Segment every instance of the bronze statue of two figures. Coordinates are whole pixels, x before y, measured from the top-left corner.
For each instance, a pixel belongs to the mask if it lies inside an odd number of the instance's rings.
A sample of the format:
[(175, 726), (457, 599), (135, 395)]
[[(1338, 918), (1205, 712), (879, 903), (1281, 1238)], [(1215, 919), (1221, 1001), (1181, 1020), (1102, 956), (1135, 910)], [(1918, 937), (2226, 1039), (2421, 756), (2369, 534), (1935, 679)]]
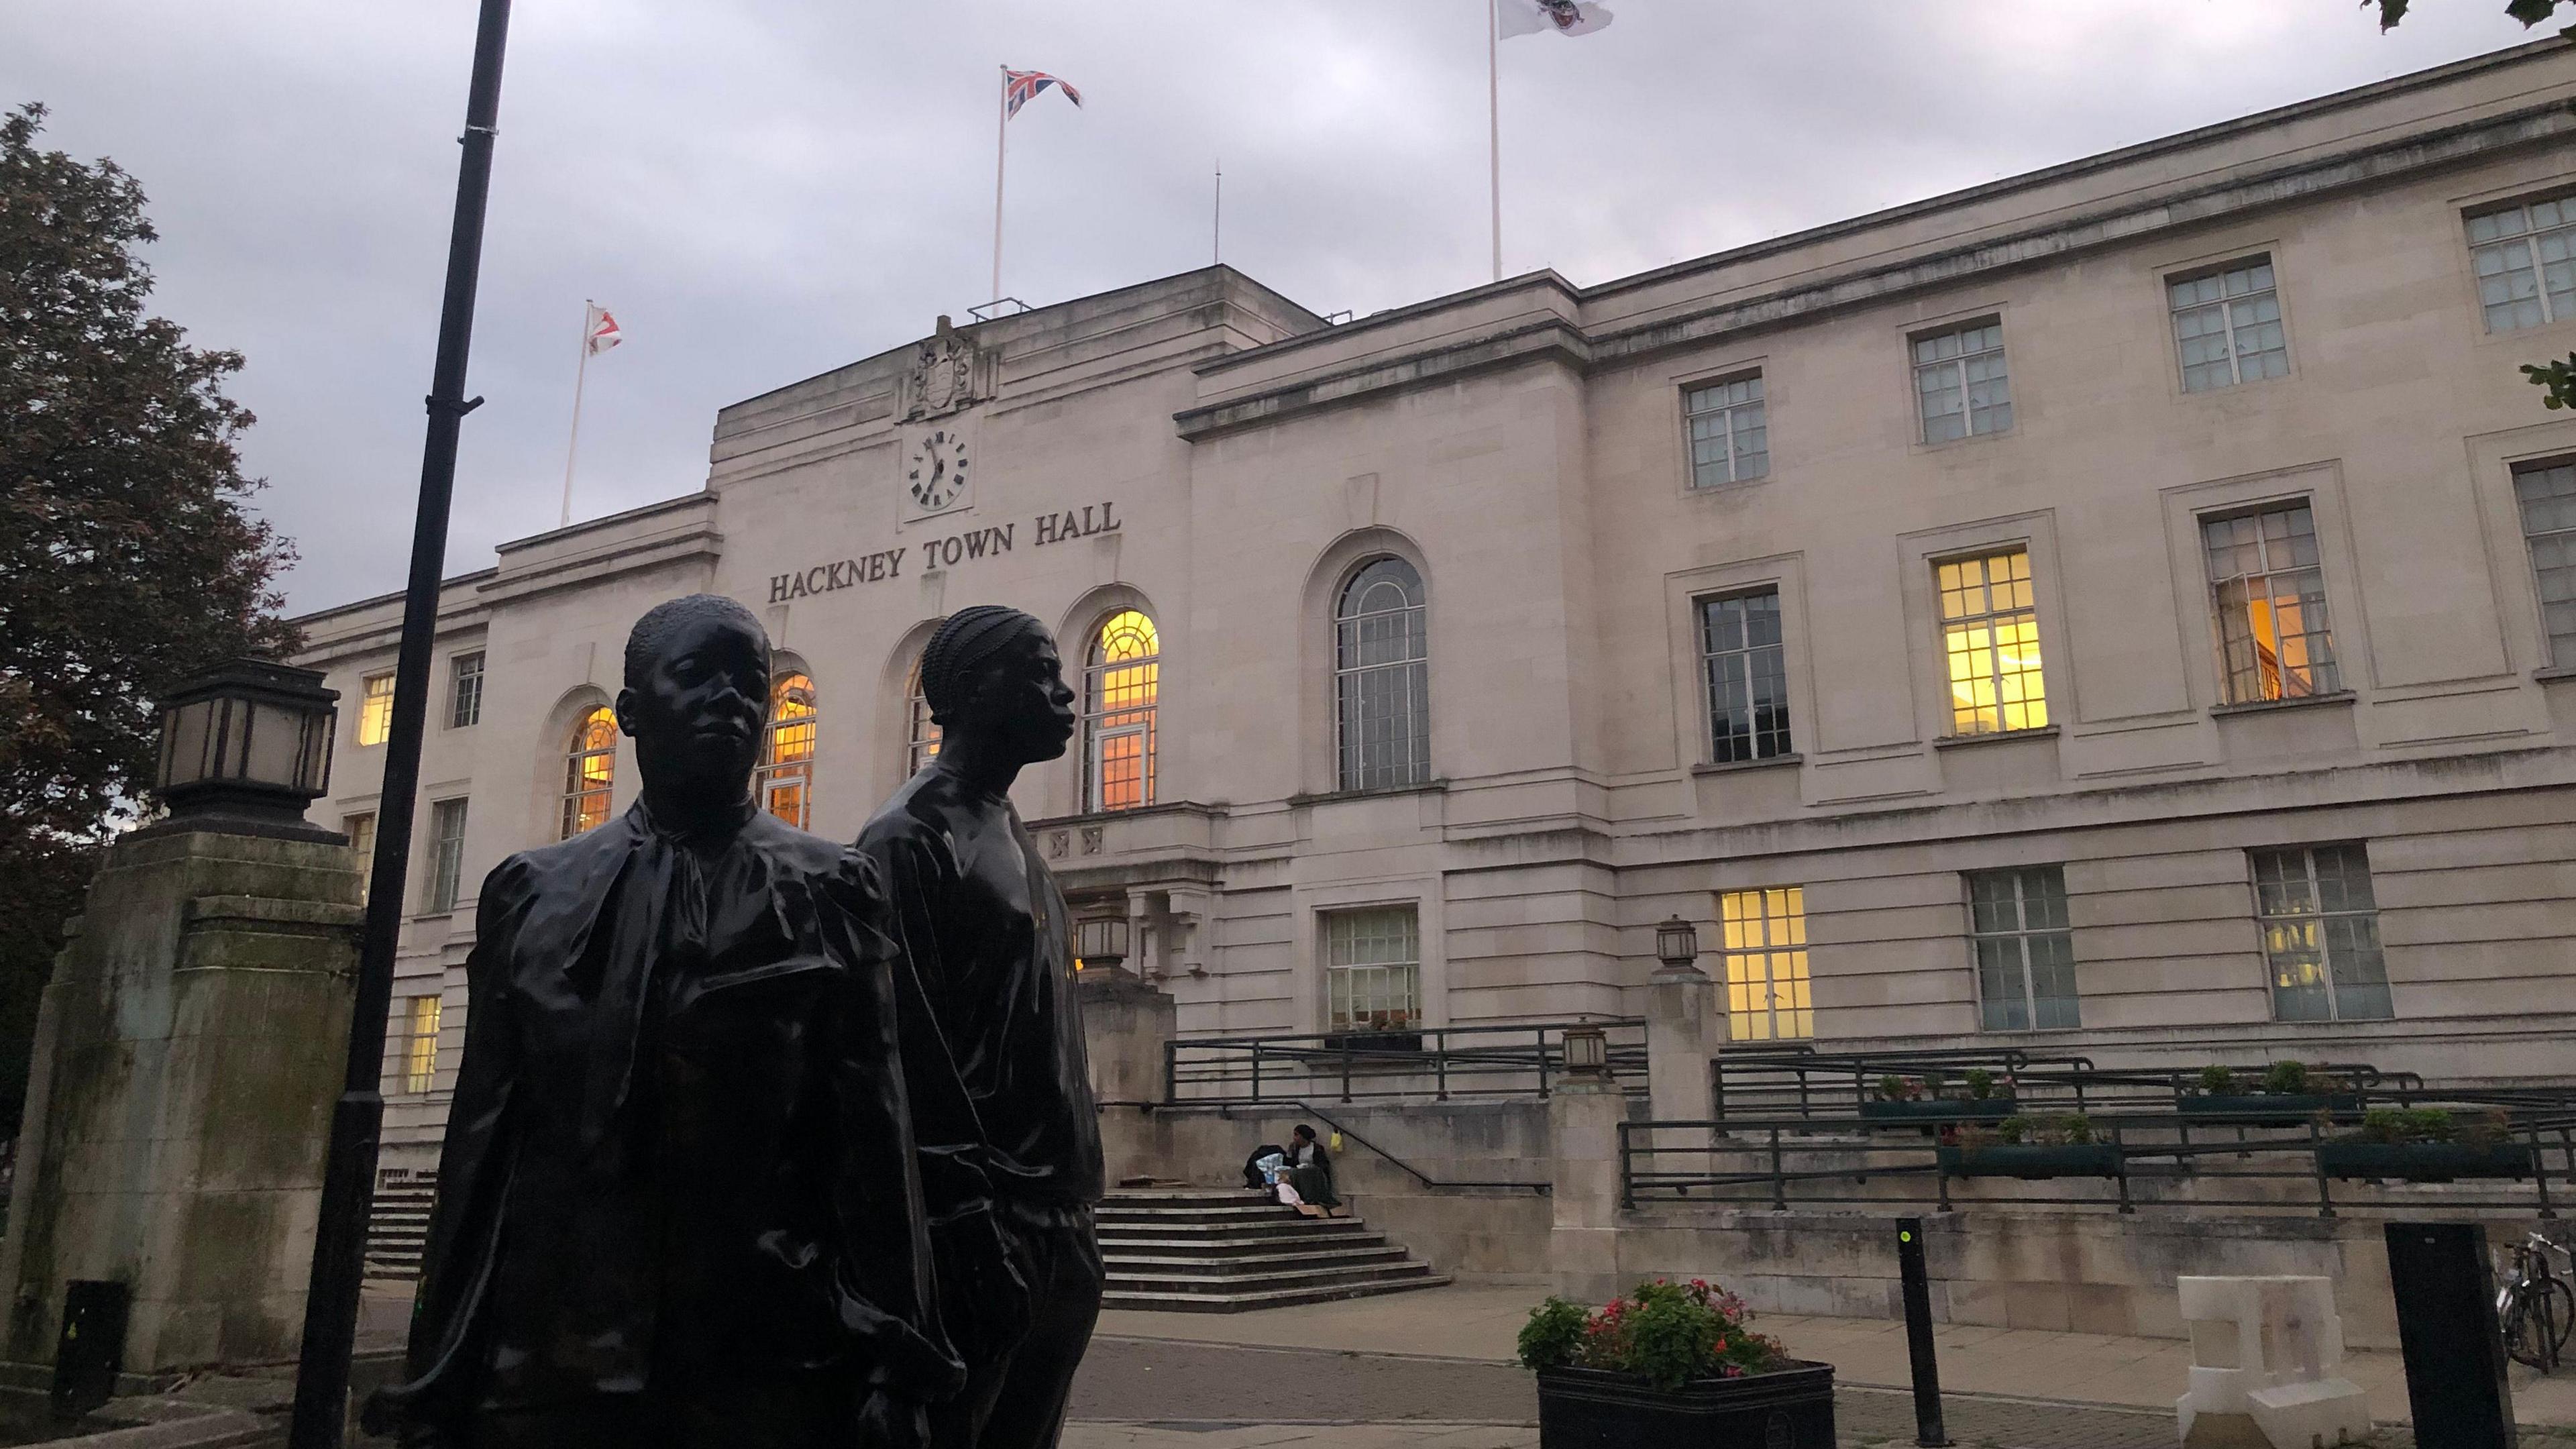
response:
[(642, 796), (622, 817), (560, 844), (510, 857), (484, 881), (470, 963), (468, 1020), (404, 1382), (369, 1401), (369, 1429), (443, 1449), (881, 1449), (1013, 1449), (1054, 1444), (1103, 1289), (1092, 1214), (1104, 1184), (1063, 900), (1006, 794), (1021, 766), (1063, 754), (1075, 722), (1053, 639), (1026, 613), (981, 605), (946, 619), (924, 651), (921, 686), (943, 731), (941, 754), (882, 807), (853, 848), (802, 832), (757, 809), (750, 794), (769, 703), (770, 644), (756, 617), (732, 599), (696, 594), (651, 609), (629, 636), (616, 716), (635, 744)]

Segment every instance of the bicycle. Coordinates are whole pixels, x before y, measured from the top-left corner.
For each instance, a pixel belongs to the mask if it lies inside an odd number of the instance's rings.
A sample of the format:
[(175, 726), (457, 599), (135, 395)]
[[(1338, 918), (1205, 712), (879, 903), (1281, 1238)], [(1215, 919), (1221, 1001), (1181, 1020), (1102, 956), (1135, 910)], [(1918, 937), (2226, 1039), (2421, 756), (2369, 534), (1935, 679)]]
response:
[(2508, 1354), (2513, 1360), (2547, 1373), (2559, 1364), (2576, 1323), (2576, 1288), (2552, 1266), (2552, 1255), (2568, 1260), (2570, 1273), (2576, 1273), (2576, 1252), (2535, 1230), (2514, 1250), (2512, 1267), (2496, 1297), (2497, 1309)]

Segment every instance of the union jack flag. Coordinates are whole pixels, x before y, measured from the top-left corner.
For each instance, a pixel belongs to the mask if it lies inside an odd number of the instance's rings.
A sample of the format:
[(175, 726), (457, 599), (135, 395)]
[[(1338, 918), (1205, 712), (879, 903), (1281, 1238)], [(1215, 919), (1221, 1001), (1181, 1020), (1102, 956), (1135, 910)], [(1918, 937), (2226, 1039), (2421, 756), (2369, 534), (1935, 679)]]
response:
[(1005, 68), (1007, 116), (1015, 116), (1022, 107), (1052, 86), (1061, 89), (1065, 97), (1079, 108), (1083, 102), (1077, 89), (1059, 78), (1042, 72), (1009, 70)]

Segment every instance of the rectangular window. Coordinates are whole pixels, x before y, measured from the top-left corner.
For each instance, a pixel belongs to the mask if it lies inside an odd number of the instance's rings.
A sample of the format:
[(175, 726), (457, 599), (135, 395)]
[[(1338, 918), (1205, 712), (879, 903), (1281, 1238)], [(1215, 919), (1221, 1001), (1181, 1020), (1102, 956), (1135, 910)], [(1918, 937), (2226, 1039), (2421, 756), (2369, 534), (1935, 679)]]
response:
[(2531, 556), (2545, 631), (2548, 636), (2552, 663), (2561, 667), (2576, 666), (2576, 461), (2560, 461), (2517, 467), (2513, 478), (2522, 528)]
[(2219, 269), (2168, 281), (2169, 302), (2185, 391), (2207, 391), (2288, 374), (2285, 334), (2269, 256), (2257, 256)]
[(2392, 1018), (2393, 1012), (2365, 847), (2359, 843), (2251, 851), (2257, 914), (2271, 979), (2276, 1021), (2313, 1021)]
[(2312, 508), (2300, 502), (2272, 505), (2255, 512), (2203, 519), (2202, 528), (2219, 624), (2222, 675), (2229, 704), (2288, 699), (2338, 692), (2341, 686), (2333, 650)]
[(383, 744), (389, 736), (395, 679), (392, 673), (364, 676), (361, 687), (362, 696), (357, 727), (357, 743), (363, 747)]
[(2012, 426), (2012, 408), (2000, 320), (1990, 319), (1912, 340), (1913, 369), (1920, 404), (1922, 441), (1932, 443), (2003, 432)]
[(361, 904), (365, 902), (370, 887), (376, 835), (377, 816), (374, 811), (344, 817), (341, 830), (349, 839), (359, 876)]
[(485, 655), (479, 651), (453, 656), (452, 666), (450, 728), (471, 727), (479, 722)]
[(2035, 593), (2027, 549), (1934, 563), (1946, 670), (1953, 703), (1952, 733), (1968, 735), (2041, 728), (2048, 724), (2040, 639), (2036, 624)]
[(2562, 196), (2485, 212), (2467, 218), (2467, 229), (2486, 327), (2491, 333), (2518, 330), (2576, 317), (2576, 192)]
[(1328, 1029), (1334, 1032), (1403, 1031), (1417, 1027), (1421, 1019), (1418, 921), (1415, 907), (1403, 906), (1331, 913), (1325, 916)]
[(459, 798), (433, 802), (432, 819), (432, 863), (428, 910), (433, 913), (452, 911), (458, 902), (467, 810), (467, 800)]
[(1757, 374), (1685, 389), (1684, 397), (1692, 460), (1691, 486), (1700, 489), (1767, 477), (1768, 457), (1763, 377)]
[(1967, 880), (1982, 1029), (1992, 1031), (2073, 1028), (2081, 1025), (2062, 866), (2051, 866), (1969, 873)]
[(1779, 597), (1776, 589), (1699, 601), (1703, 673), (1708, 695), (1712, 761), (1721, 763), (1770, 758), (1788, 754), (1792, 749)]
[(387, 1040), (387, 1068), (388, 1090), (417, 1095), (433, 1090), (438, 1063), (442, 1000), (436, 993), (399, 998), (395, 1003)]
[(1750, 1041), (1809, 1038), (1814, 1035), (1802, 886), (1722, 892), (1720, 904), (1731, 1041)]

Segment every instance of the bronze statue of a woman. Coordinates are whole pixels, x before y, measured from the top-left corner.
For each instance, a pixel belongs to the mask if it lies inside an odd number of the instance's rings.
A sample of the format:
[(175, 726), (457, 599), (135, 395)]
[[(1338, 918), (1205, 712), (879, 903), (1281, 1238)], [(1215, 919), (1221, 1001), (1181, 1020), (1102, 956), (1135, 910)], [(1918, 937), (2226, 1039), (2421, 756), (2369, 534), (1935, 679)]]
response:
[[(917, 1113), (931, 1212), (943, 1225), (989, 1211), (1008, 1261), (985, 1263), (965, 1244), (941, 1243), (942, 1301), (969, 1374), (966, 1390), (931, 1413), (939, 1449), (1044, 1449), (1057, 1443), (1073, 1378), (1098, 1314), (1104, 1276), (1092, 1213), (1103, 1191), (1102, 1152), (1088, 1072), (1065, 902), (1007, 794), (1023, 766), (1063, 755), (1075, 722), (1055, 643), (1037, 619), (1013, 609), (975, 605), (945, 619), (923, 651), (921, 685), (942, 732), (940, 753), (868, 822), (859, 844), (884, 870), (905, 947), (934, 1023), (906, 1022), (905, 1045), (923, 1106)], [(973, 1287), (975, 1279), (1026, 1285), (1020, 1315), (976, 1315), (974, 1304), (997, 1296)], [(935, 1062), (952, 1074), (966, 1104), (928, 1080)]]
[(732, 599), (696, 594), (649, 610), (628, 638), (617, 718), (635, 744), (642, 798), (622, 816), (569, 841), (510, 857), (483, 882), (470, 965), (468, 1023), (404, 1383), (369, 1404), (369, 1426), (416, 1444), (491, 1449), (660, 1446), (783, 1449), (922, 1444), (928, 1407), (957, 1393), (966, 1376), (939, 1322), (897, 1026), (902, 973), (878, 870), (863, 854), (793, 828), (755, 808), (750, 789), (769, 699), (770, 645), (756, 617)]

